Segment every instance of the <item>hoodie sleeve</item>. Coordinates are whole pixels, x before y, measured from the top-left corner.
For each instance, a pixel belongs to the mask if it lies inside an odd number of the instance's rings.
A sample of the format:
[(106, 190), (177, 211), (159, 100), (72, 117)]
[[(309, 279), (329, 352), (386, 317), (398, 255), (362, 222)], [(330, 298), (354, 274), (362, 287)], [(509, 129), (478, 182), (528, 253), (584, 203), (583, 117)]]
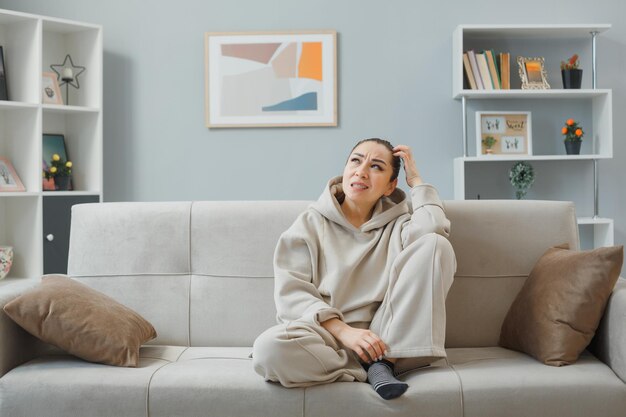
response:
[(290, 228), (280, 236), (274, 255), (274, 268), (275, 282), (274, 295), (277, 311), (277, 318), (279, 322), (283, 322), (300, 319), (318, 324), (331, 318), (337, 317), (343, 320), (342, 313), (325, 302), (313, 281), (314, 274), (317, 274), (318, 247), (312, 227), (306, 227), (305, 217), (300, 217)]
[(450, 223), (445, 214), (441, 200), (435, 187), (429, 184), (421, 184), (410, 189), (413, 212), (409, 221), (403, 224), (401, 233), (403, 249), (422, 236), (429, 233), (436, 233), (445, 237), (449, 237), (450, 229)]

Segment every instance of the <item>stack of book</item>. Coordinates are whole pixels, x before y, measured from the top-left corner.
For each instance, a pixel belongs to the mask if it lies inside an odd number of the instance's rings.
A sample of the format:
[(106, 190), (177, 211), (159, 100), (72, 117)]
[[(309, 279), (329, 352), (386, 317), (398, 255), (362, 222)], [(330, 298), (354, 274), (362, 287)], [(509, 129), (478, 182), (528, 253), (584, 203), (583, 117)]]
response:
[(489, 90), (510, 89), (510, 53), (500, 53), (496, 55), (493, 50), (486, 50), (481, 53), (477, 53), (473, 50), (469, 50), (463, 53), (464, 73), (467, 84), (472, 90)]

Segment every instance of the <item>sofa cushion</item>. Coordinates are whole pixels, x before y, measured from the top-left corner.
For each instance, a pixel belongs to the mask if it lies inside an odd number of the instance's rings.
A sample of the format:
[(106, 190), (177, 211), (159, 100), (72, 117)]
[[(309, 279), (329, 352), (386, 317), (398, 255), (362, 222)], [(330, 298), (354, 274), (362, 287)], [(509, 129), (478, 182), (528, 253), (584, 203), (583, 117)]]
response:
[(345, 382), (313, 386), (306, 389), (304, 409), (307, 417), (344, 416), (374, 417), (385, 416), (426, 417), (463, 417), (463, 403), (460, 383), (453, 369), (447, 366), (445, 360), (441, 360), (432, 365), (404, 374), (398, 377), (409, 384), (408, 390), (400, 397), (390, 401), (382, 399), (372, 388), (370, 384), (355, 382)]
[(150, 379), (157, 370), (169, 362), (163, 359), (141, 358), (136, 368), (118, 367), (86, 362), (69, 355), (43, 357), (33, 360), (14, 369), (0, 379), (0, 416), (24, 417), (37, 416), (56, 417), (79, 416), (100, 417), (123, 416), (146, 416), (147, 390)]
[(461, 348), (448, 350), (448, 361), (458, 375), (463, 388), (464, 417), (552, 417), (556, 416), (579, 417), (599, 416), (608, 417), (622, 417), (626, 408), (626, 385), (614, 374), (610, 368), (586, 351), (580, 357), (577, 363), (563, 367), (546, 366), (526, 354), (498, 347), (487, 348)]
[(213, 416), (228, 417), (255, 416), (289, 417), (302, 415), (303, 409), (304, 389), (287, 389), (275, 383), (266, 382), (253, 369), (249, 355), (252, 351), (252, 347), (244, 348), (215, 348), (189, 347), (181, 356), (179, 360), (161, 368), (154, 376), (150, 385), (149, 404), (150, 417), (191, 416)]
[(606, 247), (588, 251), (573, 251), (560, 247), (551, 248), (539, 259), (512, 305), (503, 323), (499, 342), (500, 346), (524, 352), (549, 365), (559, 366), (574, 363), (592, 339), (604, 311), (606, 304), (620, 273), (623, 259), (623, 246), (617, 247)]
[(136, 366), (139, 358), (139, 349), (142, 344), (156, 336), (156, 332), (152, 325), (135, 312), (105, 295), (65, 276), (57, 275), (43, 276), (41, 283), (5, 305), (4, 310), (12, 319), (31, 334), (68, 352), (85, 360), (120, 366)]

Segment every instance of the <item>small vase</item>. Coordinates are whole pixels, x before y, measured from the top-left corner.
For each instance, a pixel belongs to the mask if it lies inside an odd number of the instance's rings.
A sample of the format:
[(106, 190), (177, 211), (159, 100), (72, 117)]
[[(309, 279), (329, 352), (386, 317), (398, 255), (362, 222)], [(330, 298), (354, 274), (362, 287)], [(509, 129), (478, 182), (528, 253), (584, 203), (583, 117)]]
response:
[(0, 279), (5, 278), (8, 274), (11, 268), (13, 260), (13, 248), (9, 246), (0, 246)]
[(579, 155), (582, 142), (583, 141), (578, 141), (574, 142), (570, 141), (565, 141), (566, 154), (571, 155)]
[(562, 74), (563, 88), (566, 89), (580, 89), (581, 87), (583, 69), (572, 69), (570, 70), (561, 70)]
[(491, 148), (487, 148), (486, 150), (486, 154), (489, 155), (493, 154), (493, 150)]
[(55, 186), (55, 190), (60, 191), (65, 191), (70, 189), (70, 183), (71, 177), (69, 176), (57, 176), (54, 178)]

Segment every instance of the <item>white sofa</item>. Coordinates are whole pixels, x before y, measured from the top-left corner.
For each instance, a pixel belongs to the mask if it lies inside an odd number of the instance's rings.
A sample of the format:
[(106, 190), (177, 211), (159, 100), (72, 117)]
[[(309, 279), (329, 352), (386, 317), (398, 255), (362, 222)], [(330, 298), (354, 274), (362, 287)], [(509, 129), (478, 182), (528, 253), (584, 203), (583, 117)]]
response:
[[(111, 203), (78, 205), (73, 210), (68, 274), (134, 309), (153, 324), (159, 336), (142, 349), (138, 368), (123, 368), (85, 362), (44, 344), (22, 330), (0, 311), (0, 417), (74, 416), (307, 416), (436, 416), (492, 417), (539, 416), (624, 417), (626, 408), (626, 280), (619, 278), (595, 339), (576, 364), (562, 367), (546, 366), (525, 354), (497, 347), (502, 321), (533, 265), (548, 247), (566, 242), (578, 249), (578, 231), (573, 204), (565, 202), (512, 201), (446, 201), (444, 206), (452, 224), (451, 241), (457, 254), (458, 270), (447, 300), (447, 359), (404, 376), (410, 387), (403, 397), (390, 401), (382, 400), (367, 383), (337, 383), (302, 389), (288, 389), (265, 381), (253, 371), (249, 356), (254, 338), (274, 322), (272, 258), (277, 238), (311, 202), (301, 201), (240, 202)], [(10, 279), (0, 283), (0, 306), (35, 284), (36, 280)]]

